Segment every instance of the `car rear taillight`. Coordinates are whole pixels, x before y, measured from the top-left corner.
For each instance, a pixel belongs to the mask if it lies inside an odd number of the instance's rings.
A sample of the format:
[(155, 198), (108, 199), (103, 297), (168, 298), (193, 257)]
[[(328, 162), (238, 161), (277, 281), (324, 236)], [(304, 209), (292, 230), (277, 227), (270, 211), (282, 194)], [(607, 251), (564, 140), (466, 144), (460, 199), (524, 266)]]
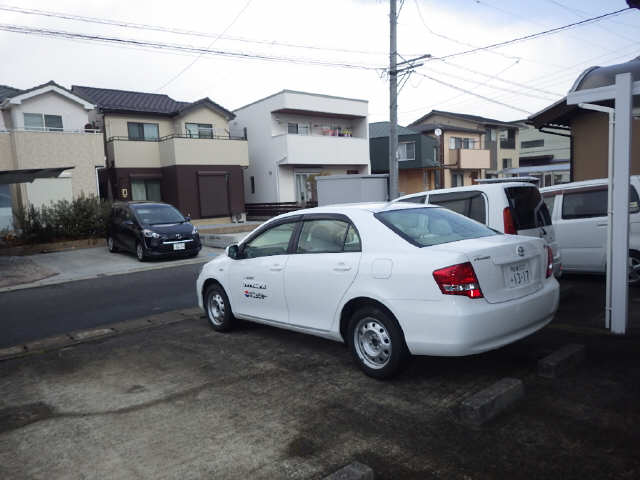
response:
[(503, 211), (504, 231), (505, 234), (517, 234), (514, 221), (512, 215), (510, 207), (505, 207)]
[(471, 298), (482, 298), (483, 296), (474, 269), (470, 262), (460, 264), (433, 271), (433, 276), (442, 293), (446, 295), (462, 295)]
[(551, 247), (547, 246), (546, 245), (547, 255), (547, 263), (546, 274), (546, 278), (548, 278), (552, 275), (553, 271), (553, 255)]

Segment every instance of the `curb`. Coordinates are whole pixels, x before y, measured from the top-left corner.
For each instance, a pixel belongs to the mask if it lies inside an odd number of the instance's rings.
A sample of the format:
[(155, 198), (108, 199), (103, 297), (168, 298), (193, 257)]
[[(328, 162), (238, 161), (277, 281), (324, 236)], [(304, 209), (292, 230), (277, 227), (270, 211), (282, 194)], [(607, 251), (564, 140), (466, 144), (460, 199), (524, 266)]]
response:
[(80, 330), (36, 340), (23, 344), (0, 348), (0, 361), (53, 351), (66, 347), (115, 336), (120, 334), (152, 328), (188, 320), (195, 320), (203, 317), (200, 308), (192, 308), (165, 312), (132, 320), (84, 330)]

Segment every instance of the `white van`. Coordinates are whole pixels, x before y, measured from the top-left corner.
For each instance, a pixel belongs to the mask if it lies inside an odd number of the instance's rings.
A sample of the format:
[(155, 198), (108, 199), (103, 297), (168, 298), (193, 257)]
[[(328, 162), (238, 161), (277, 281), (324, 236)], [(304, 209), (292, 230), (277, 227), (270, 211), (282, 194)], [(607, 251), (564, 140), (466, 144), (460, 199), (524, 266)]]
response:
[(561, 257), (557, 244), (550, 214), (536, 186), (531, 183), (506, 179), (495, 182), (421, 192), (396, 198), (393, 202), (402, 202), (425, 203), (439, 205), (473, 219), (503, 233), (543, 238), (551, 248), (553, 255), (554, 276), (559, 277), (562, 269)]
[[(608, 186), (608, 179), (595, 179), (552, 186), (541, 189), (544, 200), (550, 212), (563, 262), (563, 270), (569, 272), (602, 273), (606, 272), (606, 253)], [(640, 176), (630, 176), (630, 194), (629, 263), (630, 267), (629, 283), (640, 285), (640, 206), (638, 193), (640, 189)]]

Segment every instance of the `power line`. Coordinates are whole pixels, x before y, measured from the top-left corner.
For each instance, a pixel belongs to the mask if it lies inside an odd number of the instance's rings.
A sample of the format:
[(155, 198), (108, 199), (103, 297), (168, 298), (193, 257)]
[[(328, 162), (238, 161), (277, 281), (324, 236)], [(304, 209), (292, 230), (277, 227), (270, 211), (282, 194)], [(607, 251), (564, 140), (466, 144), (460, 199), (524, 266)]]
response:
[(438, 57), (432, 57), (436, 60), (442, 60), (459, 56), (466, 55), (477, 52), (512, 44), (519, 42), (530, 40), (543, 36), (551, 34), (581, 25), (598, 21), (604, 18), (619, 14), (623, 12), (631, 10), (631, 7), (626, 8), (611, 12), (562, 26), (531, 34), (505, 41), (481, 47), (474, 48), (469, 50), (454, 53)]
[(526, 110), (489, 98), (463, 88), (443, 81), (420, 72), (415, 72), (415, 73), (435, 82), (456, 90), (458, 90), (470, 95), (477, 97), (489, 102), (498, 104), (505, 107), (531, 115), (533, 113)]
[[(220, 34), (199, 31), (167, 27), (140, 23), (128, 22), (120, 20), (84, 16), (61, 12), (24, 8), (0, 4), (0, 10), (29, 15), (40, 16), (87, 23), (104, 25), (141, 30), (155, 31), (185, 36), (211, 38), (215, 38)], [(241, 42), (262, 45), (311, 50), (382, 56), (387, 56), (389, 52), (379, 51), (373, 51), (301, 44), (271, 40), (258, 39), (254, 39), (238, 36), (220, 35), (220, 39), (227, 41)], [(418, 56), (416, 54), (407, 56)]]
[[(244, 6), (234, 18), (228, 26), (216, 37), (214, 39), (206, 48), (209, 49), (219, 40), (221, 36), (225, 34), (237, 21), (251, 4), (252, 0), (247, 0)], [(155, 91), (157, 92), (161, 91), (178, 78), (194, 65), (201, 57), (205, 53), (200, 53), (187, 65), (179, 72), (171, 78)]]
[(153, 49), (161, 51), (163, 50), (220, 56), (297, 64), (302, 64), (331, 67), (377, 71), (384, 71), (385, 67), (372, 65), (325, 61), (306, 58), (286, 57), (262, 54), (212, 49), (188, 45), (166, 43), (99, 35), (94, 35), (58, 30), (39, 28), (8, 24), (0, 24), (0, 31), (66, 39), (82, 41), (94, 42)]

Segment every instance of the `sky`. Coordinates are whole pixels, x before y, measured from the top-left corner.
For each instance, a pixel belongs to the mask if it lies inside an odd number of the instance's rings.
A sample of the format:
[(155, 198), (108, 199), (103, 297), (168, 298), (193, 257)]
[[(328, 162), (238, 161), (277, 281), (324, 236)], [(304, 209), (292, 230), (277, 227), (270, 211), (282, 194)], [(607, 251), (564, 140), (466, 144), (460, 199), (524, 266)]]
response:
[[(369, 122), (389, 120), (389, 89), (386, 71), (389, 61), (389, 2), (385, 0), (192, 0), (188, 2), (144, 1), (0, 0), (0, 24), (201, 47), (230, 52), (299, 59), (305, 63), (278, 62), (214, 55), (196, 55), (189, 53), (39, 36), (0, 31), (1, 84), (25, 89), (52, 80), (66, 87), (81, 85), (168, 94), (176, 100), (193, 101), (207, 96), (230, 111), (283, 89), (287, 89), (369, 100)], [(441, 60), (443, 56), (540, 32), (627, 7), (625, 0), (398, 0), (402, 5), (398, 20), (398, 52), (404, 59), (426, 54), (432, 55), (407, 78), (398, 97), (399, 124), (407, 125), (433, 109), (478, 115), (507, 121), (525, 118), (566, 95), (577, 76), (588, 66), (617, 64), (640, 56), (640, 11), (633, 10), (593, 23), (503, 47)], [(7, 6), (167, 28), (174, 32), (122, 27), (4, 10)], [(359, 65), (367, 68), (345, 68), (307, 63), (311, 61)], [(202, 33), (206, 35), (178, 34), (176, 30)]]

